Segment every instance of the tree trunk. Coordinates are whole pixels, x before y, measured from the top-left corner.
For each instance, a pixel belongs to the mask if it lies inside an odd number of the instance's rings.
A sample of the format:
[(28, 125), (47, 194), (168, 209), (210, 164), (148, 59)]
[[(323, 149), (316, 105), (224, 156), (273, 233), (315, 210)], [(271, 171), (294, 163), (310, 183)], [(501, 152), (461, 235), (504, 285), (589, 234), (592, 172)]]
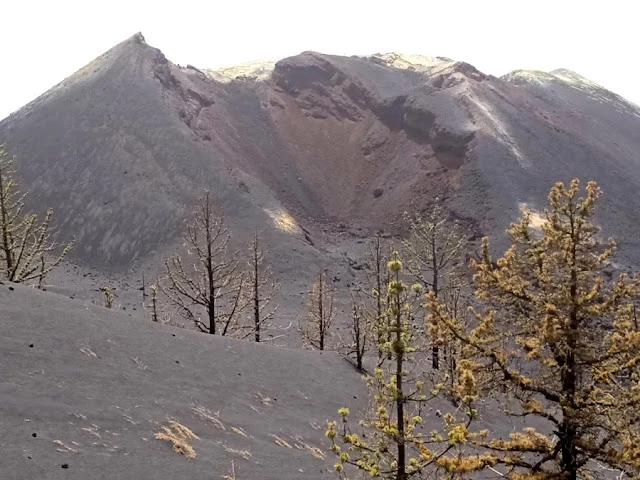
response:
[(354, 302), (353, 313), (354, 331), (356, 354), (356, 365), (358, 370), (363, 370), (364, 343), (366, 340), (363, 338), (361, 330), (360, 317), (357, 308)]
[(559, 440), (561, 444), (561, 455), (562, 455), (560, 467), (564, 475), (564, 480), (577, 480), (578, 474), (578, 450), (576, 445), (577, 429), (571, 422), (571, 418), (565, 418), (558, 434)]
[(215, 290), (214, 279), (213, 256), (212, 248), (211, 227), (210, 222), (211, 218), (210, 211), (209, 192), (206, 193), (205, 220), (205, 227), (207, 246), (207, 256), (206, 260), (208, 285), (209, 295), (207, 308), (209, 320), (209, 334), (216, 334), (215, 311)]
[(396, 341), (398, 345), (396, 353), (396, 377), (398, 396), (396, 401), (397, 413), (397, 427), (398, 431), (397, 452), (398, 469), (396, 477), (396, 480), (405, 480), (408, 478), (406, 470), (405, 434), (404, 423), (404, 405), (405, 401), (403, 393), (403, 378), (402, 374), (403, 368), (403, 360), (404, 352), (402, 347), (401, 326), (401, 315), (399, 312), (396, 317)]
[(260, 312), (259, 285), (259, 278), (258, 257), (257, 234), (255, 238), (254, 251), (254, 312), (255, 334), (255, 341), (260, 343)]
[(562, 405), (563, 419), (559, 434), (559, 442), (561, 442), (561, 468), (565, 480), (577, 480), (578, 472), (578, 450), (576, 445), (577, 435), (577, 428), (572, 419), (575, 409), (575, 400), (577, 385), (577, 366), (575, 358), (576, 343), (579, 330), (579, 322), (578, 311), (579, 307), (577, 269), (576, 263), (577, 255), (576, 249), (577, 237), (573, 216), (570, 216), (571, 228), (571, 269), (570, 284), (571, 308), (568, 329), (565, 333), (567, 345), (567, 353), (562, 366), (562, 396), (567, 404)]
[(318, 320), (319, 328), (319, 349), (324, 350), (325, 333), (324, 330), (324, 314), (323, 303), (324, 299), (323, 284), (323, 279), (321, 273), (319, 277), (318, 304), (318, 308), (319, 322)]
[[(439, 277), (439, 272), (436, 255), (437, 253), (436, 248), (435, 237), (432, 242), (432, 267), (433, 271), (432, 290), (436, 298), (438, 297), (438, 291), (439, 287), (438, 283)], [(439, 359), (439, 346), (432, 346), (432, 368), (438, 371), (440, 362)]]
[(10, 241), (9, 234), (8, 216), (9, 216), (5, 202), (5, 187), (2, 176), (2, 172), (0, 170), (0, 206), (1, 222), (0, 227), (2, 231), (3, 248), (5, 255), (6, 270), (8, 279), (10, 280), (10, 273), (13, 267), (12, 263), (11, 246), (9, 245)]
[(375, 263), (375, 288), (377, 292), (376, 301), (376, 312), (375, 327), (377, 330), (377, 338), (378, 358), (381, 360), (383, 356), (383, 352), (380, 347), (385, 339), (382, 322), (383, 320), (383, 312), (382, 291), (384, 284), (383, 270), (384, 266), (384, 260), (382, 254), (382, 245), (380, 236), (376, 234), (374, 246), (375, 249), (373, 254)]
[(209, 327), (209, 334), (216, 334), (215, 311), (215, 294), (210, 292), (208, 309)]
[[(578, 450), (576, 445), (577, 435), (577, 428), (574, 424), (572, 418), (574, 410), (574, 401), (576, 389), (576, 363), (573, 351), (570, 351), (566, 360), (562, 381), (563, 396), (568, 399), (568, 405), (562, 407), (563, 413), (563, 420), (558, 435), (561, 446), (561, 469), (565, 476), (563, 480), (577, 480), (578, 472)], [(570, 336), (574, 333), (570, 331)], [(575, 348), (571, 345), (570, 348)]]

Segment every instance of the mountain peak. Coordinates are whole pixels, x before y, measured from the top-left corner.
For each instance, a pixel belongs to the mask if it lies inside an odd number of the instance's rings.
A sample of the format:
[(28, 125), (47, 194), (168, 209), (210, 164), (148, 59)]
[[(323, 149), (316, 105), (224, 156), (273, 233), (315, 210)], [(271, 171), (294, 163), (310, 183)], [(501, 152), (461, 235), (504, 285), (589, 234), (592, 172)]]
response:
[(144, 45), (147, 45), (146, 41), (142, 33), (138, 32), (133, 35), (126, 40), (128, 41)]
[(597, 83), (572, 70), (564, 68), (560, 68), (547, 72), (536, 70), (515, 70), (501, 77), (502, 80), (515, 85), (524, 85), (541, 87), (545, 88), (551, 85), (561, 84), (572, 89), (579, 90), (588, 97), (599, 102), (605, 102), (614, 106), (618, 111), (623, 112), (637, 116), (640, 116), (640, 108), (636, 104), (609, 90)]

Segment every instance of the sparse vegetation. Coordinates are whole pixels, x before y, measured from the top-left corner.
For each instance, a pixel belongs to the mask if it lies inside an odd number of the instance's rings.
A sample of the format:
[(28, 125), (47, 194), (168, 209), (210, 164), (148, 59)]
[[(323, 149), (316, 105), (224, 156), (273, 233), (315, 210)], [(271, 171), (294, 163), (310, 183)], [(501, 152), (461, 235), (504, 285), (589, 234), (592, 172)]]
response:
[(23, 283), (38, 279), (37, 285), (42, 288), (44, 279), (49, 272), (63, 260), (71, 247), (71, 243), (64, 246), (58, 256), (54, 252), (59, 248), (51, 231), (52, 209), (48, 210), (43, 220), (39, 223), (38, 216), (34, 213), (23, 213), (28, 192), (20, 192), (14, 178), (15, 172), (15, 159), (7, 153), (4, 146), (0, 144), (0, 261), (3, 266), (3, 275), (9, 282)]
[(157, 322), (159, 321), (158, 311), (157, 292), (157, 285), (153, 283), (150, 287), (151, 293), (151, 317), (152, 321)]
[(384, 313), (388, 300), (388, 289), (385, 288), (388, 284), (390, 280), (389, 272), (386, 266), (389, 258), (390, 248), (382, 239), (381, 235), (377, 233), (369, 245), (366, 260), (365, 274), (368, 285), (367, 297), (369, 300), (367, 309), (369, 316), (373, 317), (372, 327), (377, 333), (378, 356), (381, 358), (383, 354), (381, 347), (385, 340), (382, 336), (389, 330), (381, 322), (387, 321), (388, 317)]
[(226, 475), (222, 476), (223, 480), (237, 480), (236, 473), (235, 464), (233, 460), (232, 460), (228, 475)]
[(114, 302), (114, 295), (109, 287), (105, 286), (101, 288), (101, 291), (103, 295), (103, 304), (105, 307), (110, 309), (113, 308)]

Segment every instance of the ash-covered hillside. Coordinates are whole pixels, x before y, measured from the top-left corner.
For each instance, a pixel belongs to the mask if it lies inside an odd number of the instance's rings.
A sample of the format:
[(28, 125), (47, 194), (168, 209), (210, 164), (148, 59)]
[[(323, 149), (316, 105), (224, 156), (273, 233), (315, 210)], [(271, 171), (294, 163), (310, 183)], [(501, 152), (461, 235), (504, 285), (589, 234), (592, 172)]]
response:
[(177, 245), (192, 206), (204, 189), (210, 189), (238, 245), (242, 247), (256, 228), (262, 231), (288, 294), (300, 296), (311, 272), (323, 265), (335, 265), (344, 286), (354, 281), (366, 237), (380, 229), (394, 235), (400, 232), (402, 212), (421, 212), (437, 197), (445, 200), (453, 215), (465, 223), (472, 239), (484, 234), (499, 238), (525, 204), (534, 209), (543, 206), (552, 183), (577, 177), (597, 180), (605, 193), (598, 219), (607, 234), (617, 237), (625, 263), (639, 264), (640, 246), (634, 227), (640, 220), (638, 152), (640, 148), (640, 108), (574, 73), (562, 69), (551, 73), (518, 71), (501, 78), (485, 75), (470, 65), (445, 58), (389, 54), (366, 57), (342, 57), (309, 52), (275, 62), (256, 63), (218, 71), (176, 66), (136, 33), (0, 123), (0, 139), (18, 159), (18, 179), (32, 192), (29, 206), (38, 210), (53, 206), (56, 224), (63, 237), (77, 239), (70, 258), (83, 267), (130, 275), (140, 265), (157, 263)]

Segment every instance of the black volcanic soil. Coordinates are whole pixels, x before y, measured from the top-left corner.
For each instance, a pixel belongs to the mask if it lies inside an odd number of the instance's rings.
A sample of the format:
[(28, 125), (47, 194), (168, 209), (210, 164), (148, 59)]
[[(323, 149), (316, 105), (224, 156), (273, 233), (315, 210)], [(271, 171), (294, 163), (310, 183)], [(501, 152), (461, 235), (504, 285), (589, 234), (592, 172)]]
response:
[[(238, 480), (318, 480), (335, 478), (334, 463), (325, 434), (327, 420), (336, 419), (339, 407), (347, 406), (358, 417), (368, 398), (360, 373), (335, 352), (310, 352), (197, 333), (129, 317), (124, 313), (25, 287), (0, 285), (0, 459), (0, 476), (3, 480), (112, 479), (126, 480), (185, 479), (220, 479), (227, 475), (233, 460)], [(171, 419), (191, 429), (199, 438), (192, 442), (197, 457), (188, 459), (175, 453), (167, 442), (154, 439), (154, 434)], [(481, 406), (479, 427), (504, 435), (523, 425), (496, 412), (495, 405), (488, 403)], [(445, 399), (430, 403), (422, 413), (427, 431), (441, 428), (443, 420), (438, 413), (454, 409)]]
[[(309, 448), (316, 447), (326, 454), (325, 424), (343, 404), (355, 409), (364, 396), (363, 384), (354, 368), (335, 353), (319, 354), (215, 337), (184, 330), (133, 320), (124, 314), (18, 286), (13, 291), (0, 284), (1, 381), (0, 386), (0, 476), (3, 480), (48, 479), (152, 479), (223, 478), (234, 460), (238, 479), (266, 479), (333, 478), (327, 471), (334, 459), (317, 457)], [(197, 458), (188, 459), (173, 452), (169, 444), (152, 437), (171, 418), (193, 430), (200, 439), (193, 442)], [(278, 446), (275, 436), (292, 446)]]

